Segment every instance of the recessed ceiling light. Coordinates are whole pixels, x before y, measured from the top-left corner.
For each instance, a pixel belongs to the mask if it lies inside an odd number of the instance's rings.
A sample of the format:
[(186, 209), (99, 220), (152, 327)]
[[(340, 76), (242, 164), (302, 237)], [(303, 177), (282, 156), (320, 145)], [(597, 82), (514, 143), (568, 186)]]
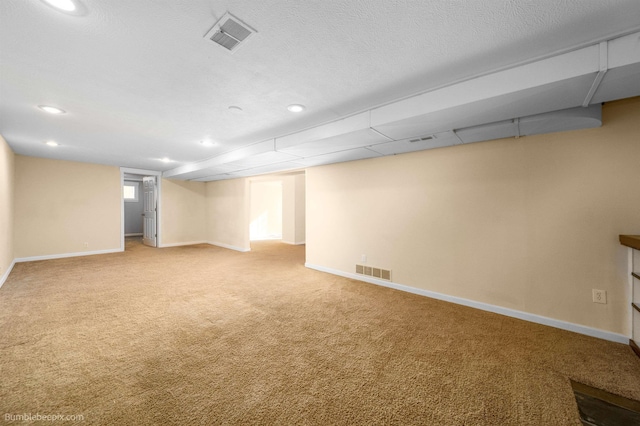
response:
[(162, 158), (160, 161), (167, 163), (172, 162), (172, 160), (166, 157)]
[(76, 4), (71, 0), (44, 0), (45, 2), (54, 7), (63, 11), (68, 12), (72, 12), (76, 10)]
[(241, 107), (237, 106), (229, 106), (228, 109), (229, 110), (232, 112), (236, 113), (240, 113), (244, 111), (243, 110)]
[(210, 147), (215, 145), (215, 143), (209, 140), (203, 140), (199, 142), (204, 146)]
[(39, 105), (38, 108), (40, 108), (42, 110), (51, 114), (64, 114), (67, 112), (57, 107), (56, 107), (44, 105)]
[(306, 109), (304, 105), (298, 104), (294, 104), (290, 105), (286, 108), (291, 112), (292, 112), (296, 113), (304, 111)]
[(48, 141), (46, 141), (45, 144), (49, 146), (56, 147), (54, 146), (58, 146), (60, 145), (56, 142), (52, 140)]

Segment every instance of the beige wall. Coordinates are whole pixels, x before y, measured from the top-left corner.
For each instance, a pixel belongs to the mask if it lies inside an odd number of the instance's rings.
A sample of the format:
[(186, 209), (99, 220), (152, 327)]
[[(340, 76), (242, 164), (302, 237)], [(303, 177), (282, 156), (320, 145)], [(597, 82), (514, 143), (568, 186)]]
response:
[(301, 244), (305, 242), (305, 176), (303, 172), (298, 174), (283, 176), (283, 241), (292, 244)]
[(22, 156), (17, 154), (15, 162), (15, 229), (14, 237), (16, 258), (110, 250), (118, 250), (120, 246), (121, 224), (121, 199), (120, 170), (116, 167)]
[[(625, 275), (626, 251), (618, 243), (619, 233), (640, 234), (640, 166), (640, 97), (604, 105), (602, 128), (479, 143), (307, 169), (307, 263), (351, 273), (364, 253), (370, 265), (392, 270), (392, 282), (623, 334), (629, 333), (628, 279)], [(609, 303), (605, 305), (592, 303), (593, 288), (607, 290)]]
[(282, 190), (283, 194), (282, 203), (282, 240), (287, 243), (294, 244), (296, 239), (296, 224), (295, 220), (296, 218), (295, 177), (294, 175), (282, 176)]
[[(281, 226), (284, 240), (285, 229), (290, 229), (291, 243), (303, 243), (305, 236), (305, 182), (304, 174), (292, 176), (268, 175), (250, 179), (244, 178), (203, 183), (162, 180), (162, 244), (167, 245), (203, 241), (238, 250), (250, 250), (251, 194), (251, 183), (282, 184), (282, 215), (278, 220)], [(199, 232), (204, 223), (204, 234)], [(271, 230), (275, 229), (272, 223)]]
[(198, 242), (206, 242), (206, 184), (202, 182), (178, 181), (163, 179), (161, 189), (161, 240), (162, 245), (167, 245)]
[(0, 136), (0, 284), (2, 284), (2, 279), (13, 262), (14, 256), (14, 241), (13, 237), (14, 227), (14, 169), (15, 155), (2, 136)]
[(295, 237), (294, 244), (303, 244), (306, 240), (306, 183), (305, 174), (299, 174), (295, 176)]
[(206, 215), (207, 239), (209, 243), (242, 250), (250, 250), (249, 235), (249, 213), (250, 199), (249, 180), (244, 178), (210, 182), (206, 182)]

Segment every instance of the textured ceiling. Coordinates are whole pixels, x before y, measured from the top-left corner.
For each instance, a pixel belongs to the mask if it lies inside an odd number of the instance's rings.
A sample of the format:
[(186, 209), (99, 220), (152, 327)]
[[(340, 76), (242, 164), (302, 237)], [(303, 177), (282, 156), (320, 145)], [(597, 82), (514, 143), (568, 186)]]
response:
[[(78, 0), (84, 14), (72, 16), (53, 9), (40, 0), (4, 0), (0, 2), (0, 132), (16, 153), (155, 170), (172, 169), (268, 139), (285, 135), (418, 93), (468, 78), (579, 47), (640, 29), (640, 0), (574, 0), (394, 1), (184, 0), (167, 1), (149, 0)], [(228, 11), (258, 31), (233, 55), (202, 37)], [(36, 107), (42, 104), (59, 106), (69, 112), (60, 116), (47, 115)], [(307, 105), (306, 111), (296, 115), (287, 111), (286, 106), (295, 103)], [(54, 138), (61, 146), (52, 149), (42, 142)], [(217, 142), (212, 148), (199, 144), (203, 138)], [(227, 109), (233, 105), (244, 108), (240, 114)], [(172, 164), (159, 161), (164, 156), (173, 159)]]

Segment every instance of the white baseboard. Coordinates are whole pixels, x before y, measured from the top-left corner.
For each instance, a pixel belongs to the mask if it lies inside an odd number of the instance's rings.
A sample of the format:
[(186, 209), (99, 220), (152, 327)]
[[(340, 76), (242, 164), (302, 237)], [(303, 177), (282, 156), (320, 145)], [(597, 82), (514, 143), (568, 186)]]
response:
[(142, 236), (143, 236), (143, 233), (131, 233), (127, 234), (124, 234), (125, 237)]
[(303, 241), (304, 242), (296, 242), (284, 241), (284, 240), (281, 242), (291, 245), (304, 245), (307, 243)]
[(163, 244), (158, 247), (162, 248), (175, 247), (180, 246), (184, 246), (202, 244), (207, 244), (207, 242), (205, 241), (192, 241), (190, 242), (185, 242), (173, 243)]
[(4, 274), (0, 278), (0, 289), (4, 283), (8, 278), (16, 262), (16, 260), (14, 260), (9, 266), (6, 270)]
[(248, 252), (252, 250), (249, 248), (244, 248), (226, 244), (225, 243), (213, 242), (209, 241), (208, 244), (220, 247), (237, 251), (242, 252)]
[(432, 298), (466, 306), (523, 320), (573, 332), (619, 343), (629, 344), (629, 337), (624, 335), (581, 325), (525, 312), (499, 306), (435, 292), (408, 286), (380, 279), (342, 271), (308, 263), (304, 264), (308, 268), (328, 273), (374, 284)]
[(103, 250), (82, 252), (68, 253), (47, 255), (18, 258), (15, 259), (15, 263), (45, 260), (84, 256), (85, 256), (114, 253), (124, 251), (121, 247), (116, 249), (109, 249)]

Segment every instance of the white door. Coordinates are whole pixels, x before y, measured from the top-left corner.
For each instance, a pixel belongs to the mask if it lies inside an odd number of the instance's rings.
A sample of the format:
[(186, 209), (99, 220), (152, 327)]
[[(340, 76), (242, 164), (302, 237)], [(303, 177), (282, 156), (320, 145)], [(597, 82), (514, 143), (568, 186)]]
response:
[(154, 247), (157, 247), (157, 194), (156, 177), (154, 176), (143, 177), (143, 204), (144, 209), (143, 214), (143, 244)]

